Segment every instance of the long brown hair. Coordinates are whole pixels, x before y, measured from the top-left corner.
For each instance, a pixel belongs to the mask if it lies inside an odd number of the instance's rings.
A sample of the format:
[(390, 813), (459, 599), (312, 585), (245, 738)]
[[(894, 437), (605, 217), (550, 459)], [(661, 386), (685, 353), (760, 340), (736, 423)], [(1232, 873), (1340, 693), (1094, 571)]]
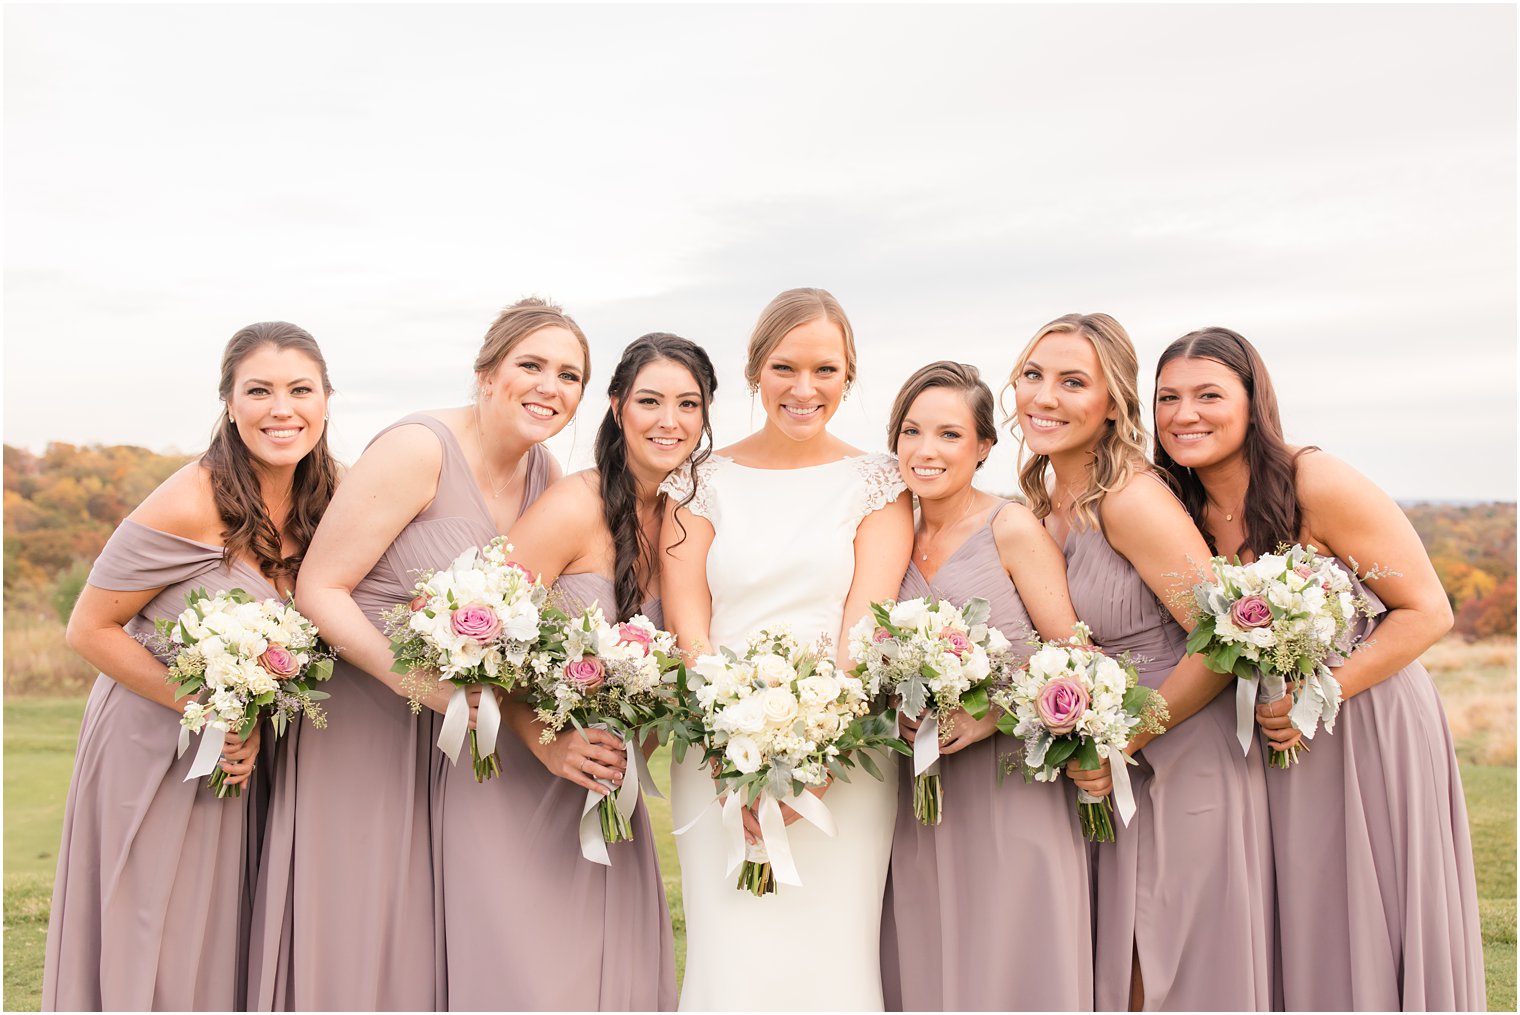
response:
[[(995, 447), (999, 437), (995, 420), (995, 408), (992, 393), (975, 366), (948, 360), (942, 360), (925, 365), (913, 373), (902, 386), (892, 406), (887, 427), (888, 449), (896, 454), (898, 436), (914, 400), (925, 391), (934, 388), (944, 388), (958, 392), (963, 396), (971, 413), (978, 442), (985, 440)], [(980, 469), (986, 462), (985, 457), (978, 461), (976, 468)]]
[[(1243, 336), (1227, 328), (1213, 327), (1193, 331), (1171, 343), (1156, 362), (1157, 382), (1165, 364), (1180, 357), (1213, 359), (1234, 373), (1244, 387), (1249, 407), (1248, 424), (1243, 446), (1248, 468), (1248, 486), (1242, 514), (1246, 532), (1245, 540), (1233, 553), (1249, 550), (1258, 556), (1273, 551), (1279, 544), (1297, 541), (1303, 516), (1296, 492), (1297, 456), (1311, 449), (1307, 447), (1293, 453), (1284, 440), (1275, 388), (1259, 352)], [(1158, 439), (1155, 450), (1155, 463), (1173, 479), (1183, 502), (1213, 552), (1220, 552), (1204, 521), (1205, 488), (1192, 469), (1176, 464)]]
[[(258, 471), (249, 452), (229, 414), (224, 410), (214, 428), (210, 444), (199, 463), (210, 475), (216, 509), (225, 526), (222, 532), (225, 562), (229, 568), (237, 557), (252, 555), (261, 572), (273, 580), (283, 577), (293, 581), (314, 532), (332, 496), (338, 480), (338, 467), (329, 449), (325, 424), (315, 446), (296, 466), (284, 531), (295, 545), (295, 553), (284, 556), (281, 534), (266, 511)], [(223, 353), (218, 391), (223, 403), (230, 403), (237, 368), (248, 355), (266, 346), (296, 350), (310, 357), (318, 366), (325, 394), (333, 393), (326, 364), (315, 339), (303, 329), (287, 322), (260, 322), (240, 329), (229, 341)]]
[[(1143, 422), (1143, 409), (1138, 390), (1138, 358), (1129, 335), (1116, 319), (1104, 313), (1074, 314), (1061, 316), (1040, 328), (1020, 354), (1007, 384), (1015, 390), (1028, 360), (1041, 339), (1052, 333), (1074, 333), (1084, 338), (1094, 347), (1110, 398), (1117, 410), (1117, 419), (1108, 421), (1093, 450), (1087, 487), (1072, 499), (1072, 522), (1077, 527), (1098, 528), (1098, 509), (1107, 493), (1122, 486), (1133, 476), (1152, 469), (1147, 454), (1148, 435)], [(1045, 455), (1033, 454), (1020, 470), (1019, 481), (1031, 511), (1039, 518), (1047, 517), (1053, 506), (1045, 478), (1050, 459)], [(1008, 417), (1023, 453), (1026, 444), (1016, 409)]]
[(711, 455), (713, 440), (708, 412), (717, 386), (716, 373), (706, 351), (691, 341), (669, 333), (649, 333), (627, 345), (608, 385), (609, 406), (598, 429), (594, 448), (604, 520), (612, 535), (615, 550), (614, 582), (619, 620), (628, 618), (641, 611), (641, 580), (658, 570), (658, 560), (638, 521), (636, 482), (627, 462), (627, 440), (619, 420), (641, 369), (649, 363), (666, 360), (685, 368), (696, 382), (701, 397), (702, 431), (696, 449), (682, 468), (688, 468), (691, 488), (681, 506), (691, 501), (697, 492), (697, 467)]

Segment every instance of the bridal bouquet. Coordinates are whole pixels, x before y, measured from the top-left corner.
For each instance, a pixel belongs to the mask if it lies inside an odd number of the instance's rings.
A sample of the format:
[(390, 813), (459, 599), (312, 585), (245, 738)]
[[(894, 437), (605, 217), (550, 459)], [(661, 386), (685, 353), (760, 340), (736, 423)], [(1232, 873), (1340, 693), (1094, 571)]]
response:
[[(1291, 723), (1307, 739), (1312, 739), (1321, 723), (1331, 733), (1341, 702), (1340, 686), (1330, 670), (1350, 652), (1356, 614), (1371, 614), (1367, 598), (1355, 592), (1351, 577), (1330, 558), (1318, 555), (1315, 548), (1294, 544), (1246, 565), (1217, 556), (1209, 562), (1215, 581), (1200, 583), (1193, 589), (1199, 618), (1186, 646), (1189, 653), (1199, 654), (1212, 671), (1237, 676), (1237, 734), (1244, 752), (1250, 751), (1256, 702), (1272, 702), (1292, 693)], [(1298, 759), (1298, 749), (1270, 752), (1271, 765), (1286, 768)], [(1385, 577), (1393, 572), (1374, 569), (1366, 577)]]
[[(730, 837), (729, 874), (742, 865), (736, 887), (759, 896), (776, 891), (776, 884), (802, 885), (792, 858), (780, 806), (784, 802), (827, 835), (837, 832), (831, 813), (807, 788), (825, 786), (833, 775), (848, 781), (847, 769), (858, 764), (878, 780), (883, 775), (867, 750), (886, 746), (906, 752), (906, 746), (894, 738), (888, 717), (870, 712), (872, 695), (860, 678), (838, 671), (829, 656), (827, 642), (802, 647), (784, 627), (762, 630), (750, 637), (738, 653), (722, 647), (718, 654), (700, 656), (687, 673), (702, 744), (720, 785), (729, 792), (721, 817)], [(745, 848), (741, 808), (755, 806), (764, 841)]]
[[(1112, 658), (1087, 643), (1089, 632), (1085, 624), (1077, 624), (1077, 637), (1067, 642), (1046, 642), (1012, 673), (1009, 685), (993, 693), (992, 701), (1006, 713), (998, 721), (999, 730), (1024, 742), (1020, 767), (1026, 781), (1054, 782), (1064, 765), (1075, 757), (1085, 769), (1098, 769), (1105, 759), (1109, 760), (1115, 801), (1125, 825), (1136, 810), (1126, 768), (1136, 763), (1124, 750), (1135, 732), (1162, 732), (1169, 718), (1164, 699), (1155, 691), (1140, 684), (1134, 666), (1126, 657)], [(1089, 841), (1114, 841), (1109, 800), (1078, 791), (1078, 807), (1083, 833)]]
[(582, 854), (596, 863), (611, 864), (605, 844), (633, 839), (630, 820), (637, 805), (640, 788), (656, 797), (661, 795), (650, 776), (639, 744), (651, 732), (663, 743), (677, 707), (677, 658), (674, 634), (658, 629), (648, 618), (638, 614), (625, 623), (610, 624), (595, 605), (576, 616), (553, 620), (555, 629), (548, 639), (555, 644), (555, 665), (533, 676), (528, 692), (538, 720), (545, 728), (539, 739), (547, 744), (568, 724), (579, 730), (590, 727), (613, 731), (623, 739), (630, 776), (621, 787), (602, 782), (611, 792), (604, 795), (589, 790), (580, 825)]
[[(513, 547), (501, 536), (483, 547), (466, 549), (446, 568), (421, 574), (409, 603), (398, 604), (383, 615), (395, 660), (392, 670), (402, 674), (414, 713), (420, 713), (422, 702), (440, 681), (455, 685), (436, 744), (455, 763), (469, 723), (468, 688), (477, 684), (509, 691), (527, 683), (532, 675), (546, 672), (553, 660), (548, 640), (553, 628), (543, 623), (542, 611), (548, 592), (509, 556)], [(489, 689), (480, 698), (476, 729), (468, 731), (475, 777), (480, 783), (501, 773), (494, 747), (500, 727), (499, 704)]]
[(188, 749), (190, 733), (200, 734), (200, 745), (186, 780), (210, 774), (208, 785), (219, 797), (240, 796), (241, 786), (226, 786), (226, 773), (218, 767), (225, 730), (241, 733), (252, 729), (267, 713), (276, 736), (282, 735), (291, 721), (305, 715), (315, 728), (325, 728), (327, 719), (317, 702), (329, 696), (313, 686), (331, 677), (334, 652), (319, 642), (317, 629), (288, 603), (274, 599), (258, 601), (239, 588), (211, 595), (199, 588), (188, 595), (185, 609), (174, 619), (157, 621), (157, 641), (175, 655), (165, 680), (176, 685), (180, 694), (196, 693), (183, 712), (178, 750), (180, 756)]
[(925, 825), (940, 824), (943, 801), (939, 764), (941, 737), (951, 735), (954, 714), (962, 707), (975, 719), (984, 717), (989, 707), (989, 689), (1011, 665), (1010, 643), (1002, 633), (986, 624), (991, 611), (987, 600), (973, 597), (962, 609), (942, 600), (917, 598), (898, 602), (872, 603), (871, 610), (850, 632), (851, 655), (858, 663), (851, 673), (866, 680), (870, 687), (885, 688), (899, 700), (899, 714), (914, 719), (924, 717), (914, 744), (914, 814)]

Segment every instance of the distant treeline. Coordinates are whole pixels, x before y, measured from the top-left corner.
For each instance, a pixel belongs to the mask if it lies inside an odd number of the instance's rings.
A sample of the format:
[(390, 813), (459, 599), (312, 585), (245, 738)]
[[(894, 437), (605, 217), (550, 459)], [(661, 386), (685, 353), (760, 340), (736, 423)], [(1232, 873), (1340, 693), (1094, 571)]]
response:
[[(92, 562), (119, 521), (154, 488), (189, 459), (185, 456), (166, 456), (132, 446), (76, 446), (54, 442), (41, 456), (8, 445), (4, 446), (4, 585), (8, 608), (54, 609), (65, 617)], [(1455, 504), (1414, 503), (1404, 507), (1425, 544), (1457, 615), (1457, 631), (1472, 638), (1516, 633), (1516, 507), (1515, 503)]]

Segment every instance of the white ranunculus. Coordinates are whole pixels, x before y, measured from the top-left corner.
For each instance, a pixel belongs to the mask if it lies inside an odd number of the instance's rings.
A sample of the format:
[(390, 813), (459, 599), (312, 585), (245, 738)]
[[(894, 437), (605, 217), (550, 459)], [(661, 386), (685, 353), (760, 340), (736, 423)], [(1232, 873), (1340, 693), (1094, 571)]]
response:
[(889, 611), (889, 617), (892, 624), (900, 629), (919, 630), (928, 616), (928, 605), (921, 599), (913, 599), (898, 603)]
[(735, 736), (729, 740), (724, 754), (738, 771), (744, 774), (749, 774), (758, 770), (762, 762), (761, 752), (754, 740), (746, 736)]

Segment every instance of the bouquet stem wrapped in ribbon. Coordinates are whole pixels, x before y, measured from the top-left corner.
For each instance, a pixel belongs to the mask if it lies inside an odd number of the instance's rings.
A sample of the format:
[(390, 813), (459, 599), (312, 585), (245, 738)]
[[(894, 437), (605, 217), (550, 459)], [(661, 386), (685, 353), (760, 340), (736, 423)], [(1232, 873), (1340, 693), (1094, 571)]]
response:
[(884, 688), (897, 699), (899, 716), (922, 720), (913, 745), (914, 814), (923, 825), (940, 825), (943, 811), (943, 792), (940, 774), (940, 736), (950, 734), (955, 713), (962, 708), (974, 719), (982, 719), (990, 706), (988, 690), (1005, 675), (1011, 661), (1009, 640), (998, 630), (987, 625), (991, 609), (986, 599), (972, 598), (961, 609), (946, 601), (920, 598), (871, 604), (871, 612), (850, 631), (851, 655), (858, 663), (851, 672), (872, 687)]
[[(722, 821), (730, 843), (728, 873), (740, 872), (736, 887), (759, 896), (777, 891), (777, 884), (800, 886), (803, 881), (793, 858), (781, 808), (784, 802), (827, 835), (836, 834), (832, 814), (807, 788), (825, 786), (835, 777), (848, 781), (847, 770), (857, 764), (878, 780), (883, 776), (870, 751), (883, 747), (907, 753), (906, 745), (892, 736), (892, 720), (871, 710), (872, 694), (858, 677), (836, 670), (825, 642), (804, 648), (783, 627), (751, 635), (739, 653), (727, 648), (699, 657), (684, 677), (690, 686), (690, 715), (676, 723), (678, 756), (689, 746), (700, 744), (718, 782)], [(747, 848), (740, 810), (754, 806), (763, 834), (763, 842)], [(706, 814), (706, 808), (675, 834), (684, 834)]]
[[(1341, 701), (1340, 687), (1331, 670), (1350, 652), (1356, 615), (1373, 612), (1367, 597), (1356, 592), (1350, 575), (1329, 558), (1320, 556), (1315, 548), (1294, 544), (1242, 566), (1238, 558), (1213, 557), (1209, 565), (1214, 578), (1193, 588), (1198, 620), (1188, 640), (1187, 652), (1200, 655), (1213, 672), (1236, 675), (1237, 737), (1245, 754), (1254, 738), (1256, 705), (1294, 696), (1289, 719), (1305, 740), (1312, 740), (1322, 722), (1327, 733), (1332, 733)], [(1274, 767), (1287, 768), (1298, 761), (1298, 747), (1285, 751), (1272, 750), (1268, 759)], [(1395, 572), (1373, 568), (1366, 578), (1385, 577)]]
[[(513, 547), (501, 536), (481, 548), (468, 548), (445, 569), (422, 573), (410, 602), (389, 609), (384, 616), (394, 658), (393, 672), (401, 673), (415, 714), (439, 681), (454, 685), (437, 741), (438, 748), (455, 764), (468, 731), (475, 779), (480, 783), (501, 773), (495, 747), (501, 724), (500, 709), (492, 688), (510, 691), (526, 683), (531, 674), (546, 671), (553, 661), (541, 613), (547, 594), (542, 585), (508, 557)], [(482, 686), (475, 729), (469, 729), (469, 690)]]
[(317, 629), (288, 603), (273, 599), (257, 601), (240, 588), (212, 595), (199, 588), (188, 595), (185, 610), (175, 619), (158, 621), (154, 649), (174, 656), (166, 678), (181, 694), (196, 693), (196, 699), (186, 705), (182, 716), (177, 755), (182, 756), (189, 747), (191, 733), (200, 734), (200, 743), (185, 781), (210, 775), (208, 785), (219, 798), (240, 796), (241, 786), (226, 784), (226, 773), (219, 767), (226, 730), (241, 733), (251, 730), (267, 714), (276, 738), (284, 733), (290, 722), (305, 715), (315, 729), (325, 728), (327, 719), (317, 702), (329, 696), (314, 686), (332, 676), (334, 652), (319, 642)]
[(1135, 732), (1162, 732), (1168, 717), (1165, 702), (1157, 692), (1140, 684), (1134, 666), (1126, 656), (1111, 658), (1089, 643), (1087, 626), (1079, 623), (1075, 640), (1045, 643), (1011, 674), (1008, 685), (992, 694), (992, 701), (1005, 711), (998, 723), (998, 730), (1023, 742), (1022, 758), (1014, 763), (1027, 781), (1050, 782), (1058, 778), (1067, 762), (1075, 757), (1084, 769), (1098, 769), (1106, 759), (1110, 764), (1114, 802), (1078, 791), (1078, 807), (1083, 833), (1089, 841), (1113, 841), (1115, 836), (1110, 807), (1115, 805), (1125, 826), (1137, 811), (1126, 766), (1136, 764), (1124, 750)]
[(668, 736), (678, 704), (678, 668), (674, 635), (656, 628), (649, 619), (639, 614), (624, 623), (610, 624), (599, 607), (593, 606), (570, 618), (551, 608), (551, 632), (546, 635), (557, 664), (536, 675), (529, 686), (530, 701), (543, 728), (539, 741), (549, 743), (567, 726), (602, 729), (620, 736), (627, 761), (627, 773), (621, 786), (599, 780), (610, 792), (604, 795), (588, 789), (579, 829), (581, 852), (586, 859), (606, 866), (612, 862), (606, 844), (632, 840), (632, 819), (641, 792), (660, 798), (640, 746), (648, 735), (661, 742)]

